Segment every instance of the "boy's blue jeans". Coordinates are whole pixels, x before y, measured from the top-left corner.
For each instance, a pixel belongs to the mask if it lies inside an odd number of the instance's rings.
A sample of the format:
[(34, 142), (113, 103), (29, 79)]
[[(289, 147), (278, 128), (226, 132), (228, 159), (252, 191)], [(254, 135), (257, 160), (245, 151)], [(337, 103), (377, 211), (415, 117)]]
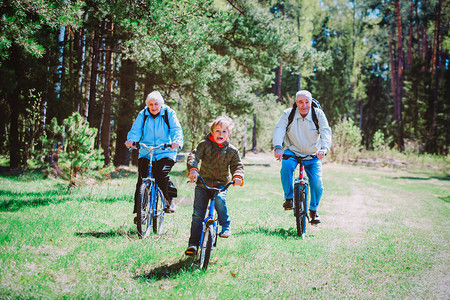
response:
[[(305, 170), (309, 180), (310, 194), (311, 195), (309, 209), (316, 212), (323, 192), (322, 169), (322, 162), (317, 158), (312, 159), (303, 161), (304, 169)], [(282, 167), (280, 172), (282, 185), (284, 192), (285, 199), (293, 199), (294, 195), (293, 182), (293, 178), (294, 172), (298, 164), (297, 160), (291, 156), (288, 160), (282, 159)], [(287, 149), (284, 152), (284, 154), (294, 156), (294, 153)]]
[[(205, 217), (207, 207), (209, 203), (209, 199), (213, 196), (213, 192), (209, 191), (202, 187), (196, 186), (195, 189), (195, 196), (194, 201), (190, 236), (189, 241), (189, 245), (198, 245), (200, 241), (200, 238), (202, 230), (202, 223)], [(219, 193), (215, 201), (215, 208), (217, 212), (218, 216), (218, 222), (222, 227), (222, 231), (229, 229), (230, 225), (230, 216), (229, 218), (226, 202), (226, 198), (227, 190)], [(218, 188), (222, 188), (224, 186), (218, 186)]]

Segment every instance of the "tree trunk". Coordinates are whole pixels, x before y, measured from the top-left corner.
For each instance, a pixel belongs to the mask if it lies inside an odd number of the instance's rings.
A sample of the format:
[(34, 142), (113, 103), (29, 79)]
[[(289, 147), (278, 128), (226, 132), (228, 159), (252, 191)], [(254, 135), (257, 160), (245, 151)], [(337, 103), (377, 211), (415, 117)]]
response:
[(247, 148), (247, 120), (248, 118), (247, 113), (244, 117), (244, 131), (242, 139), (242, 149), (243, 147), (242, 155), (243, 159), (245, 157)]
[(439, 78), (439, 72), (440, 44), (440, 26), (441, 12), (442, 0), (439, 0), (436, 6), (435, 15), (436, 18), (434, 22), (433, 50), (431, 65), (432, 63), (431, 71), (432, 81), (434, 84), (432, 85), (433, 91), (432, 111), (431, 134), (431, 138), (430, 140), (431, 144), (428, 150), (432, 153), (437, 153), (437, 115)]
[[(113, 78), (112, 74), (113, 70), (112, 43), (111, 38), (107, 42), (106, 56), (105, 67), (106, 75), (104, 91), (103, 104), (103, 114), (101, 132), (101, 146), (103, 151), (105, 166), (108, 166), (110, 163), (110, 144), (111, 122), (111, 116), (112, 94)], [(107, 27), (108, 32), (108, 36), (111, 37), (113, 30), (113, 26), (112, 22), (108, 22)]]
[[(390, 39), (389, 41), (389, 51), (390, 61), (391, 81), (391, 86), (393, 95), (393, 99), (394, 103), (395, 104), (397, 92), (397, 68), (395, 51), (393, 43)], [(394, 108), (394, 120), (395, 118), (395, 106)]]
[(257, 136), (256, 138), (257, 132), (257, 116), (255, 112), (253, 115), (253, 121), (252, 138), (252, 152), (255, 153), (257, 152)]
[(60, 26), (58, 38), (59, 48), (59, 64), (57, 68), (57, 78), (55, 87), (55, 91), (57, 99), (61, 98), (61, 92), (62, 80), (64, 72), (64, 58), (65, 38), (65, 32), (66, 30), (65, 26)]
[(74, 99), (77, 104), (77, 110), (81, 115), (85, 115), (86, 113), (85, 101), (83, 101), (83, 96), (82, 92), (83, 86), (83, 70), (84, 48), (84, 30), (85, 29), (81, 28), (75, 32), (75, 40), (74, 45), (76, 56), (76, 61), (74, 65), (74, 78), (77, 80), (74, 80), (74, 95), (77, 99)]
[(414, 4), (414, 0), (411, 0), (410, 10), (409, 17), (409, 23), (408, 42), (408, 56), (407, 60), (406, 71), (409, 72), (411, 68), (412, 63), (412, 59), (413, 39), (413, 20)]
[(121, 68), (119, 105), (117, 115), (117, 130), (116, 132), (117, 136), (115, 146), (114, 166), (125, 165), (129, 165), (130, 159), (130, 151), (123, 145), (127, 138), (127, 134), (132, 125), (134, 108), (136, 75), (136, 62), (127, 59), (123, 59)]
[(99, 35), (96, 31), (94, 35), (91, 57), (92, 61), (91, 65), (90, 84), (89, 93), (88, 112), (87, 119), (91, 127), (95, 127), (94, 121), (96, 113), (95, 106), (96, 102), (97, 84), (99, 56), (99, 47), (100, 39)]
[[(20, 166), (21, 162), (19, 131), (20, 99), (20, 90), (21, 86), (18, 82), (13, 91), (9, 94), (7, 94), (7, 99), (9, 104), (10, 110), (10, 124), (9, 139), (10, 165), (11, 168), (16, 168)], [(18, 46), (13, 45), (11, 48), (11, 53), (10, 58), (11, 68), (15, 70), (15, 76), (17, 82), (23, 75), (21, 69), (22, 65), (20, 59), (20, 55)]]
[(282, 80), (283, 66), (283, 62), (281, 58), (280, 60), (280, 65), (278, 68), (277, 86), (277, 93), (276, 91), (277, 98), (277, 102), (281, 102), (282, 100), (281, 91), (282, 93)]
[(404, 65), (403, 44), (402, 24), (400, 8), (400, 0), (396, 0), (395, 4), (396, 10), (397, 39), (397, 50), (398, 60), (396, 86), (396, 98), (394, 98), (394, 119), (397, 123), (398, 129), (398, 142), (399, 150), (402, 151), (404, 150), (403, 130), (402, 117), (402, 108), (403, 86), (403, 69)]

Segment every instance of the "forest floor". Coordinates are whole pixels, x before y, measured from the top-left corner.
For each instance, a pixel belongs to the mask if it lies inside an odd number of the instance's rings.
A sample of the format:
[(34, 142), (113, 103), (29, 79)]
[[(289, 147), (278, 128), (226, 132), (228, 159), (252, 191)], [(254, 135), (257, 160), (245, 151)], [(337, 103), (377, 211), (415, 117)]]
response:
[(279, 173), (281, 164), (270, 155), (248, 153), (244, 159), (246, 176), (244, 187), (231, 187), (227, 196), (233, 235), (227, 239), (219, 239), (207, 272), (200, 271), (196, 260), (185, 256), (192, 211), (194, 185), (187, 182), (184, 162), (176, 164), (171, 174), (179, 190), (176, 213), (167, 215), (163, 233), (142, 240), (137, 237), (131, 209), (136, 177), (134, 168), (120, 168), (109, 180), (88, 182), (77, 188), (67, 191), (67, 183), (58, 179), (43, 179), (40, 174), (0, 175), (0, 298), (108, 298), (141, 299), (150, 297), (192, 299), (242, 299), (355, 298), (359, 299), (388, 298), (406, 298), (449, 299), (450, 291), (450, 179), (433, 169), (379, 167), (331, 163), (325, 160), (323, 168), (325, 189), (319, 208), (323, 223), (318, 226), (308, 226), (305, 239), (297, 238), (294, 215), (282, 209), (283, 197)]

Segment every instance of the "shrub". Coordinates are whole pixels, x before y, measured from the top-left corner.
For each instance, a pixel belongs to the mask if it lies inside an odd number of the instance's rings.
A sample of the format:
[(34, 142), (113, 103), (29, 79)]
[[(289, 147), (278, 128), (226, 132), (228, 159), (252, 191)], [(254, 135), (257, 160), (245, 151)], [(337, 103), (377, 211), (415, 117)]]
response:
[(334, 126), (333, 131), (333, 140), (331, 152), (331, 158), (336, 161), (340, 162), (344, 162), (358, 159), (362, 149), (361, 140), (362, 142), (362, 137), (360, 129), (355, 125), (352, 119), (344, 119)]
[(97, 169), (103, 166), (103, 155), (99, 149), (94, 149), (95, 139), (97, 132), (97, 128), (90, 128), (88, 122), (77, 112), (63, 121), (63, 125), (58, 125), (56, 118), (52, 119), (47, 129), (48, 134), (44, 134), (41, 138), (43, 149), (41, 154), (37, 156), (43, 165), (42, 157), (44, 157), (50, 152), (54, 150), (54, 145), (63, 140), (65, 144), (64, 149), (59, 155), (59, 165), (64, 173), (64, 177), (69, 180), (69, 187), (75, 185), (75, 178), (79, 173), (86, 172)]
[(372, 144), (374, 149), (374, 151), (380, 151), (384, 152), (387, 148), (387, 145), (386, 145), (384, 133), (380, 130), (377, 130), (374, 135), (372, 140)]

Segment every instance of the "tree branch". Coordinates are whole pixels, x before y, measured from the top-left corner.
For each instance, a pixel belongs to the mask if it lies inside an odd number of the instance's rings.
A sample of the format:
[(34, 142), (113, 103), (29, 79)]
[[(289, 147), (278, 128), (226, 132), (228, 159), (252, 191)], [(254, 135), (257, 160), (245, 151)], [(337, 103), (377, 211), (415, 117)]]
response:
[(228, 3), (242, 15), (244, 15), (245, 17), (246, 13), (235, 5), (231, 0), (227, 0)]

